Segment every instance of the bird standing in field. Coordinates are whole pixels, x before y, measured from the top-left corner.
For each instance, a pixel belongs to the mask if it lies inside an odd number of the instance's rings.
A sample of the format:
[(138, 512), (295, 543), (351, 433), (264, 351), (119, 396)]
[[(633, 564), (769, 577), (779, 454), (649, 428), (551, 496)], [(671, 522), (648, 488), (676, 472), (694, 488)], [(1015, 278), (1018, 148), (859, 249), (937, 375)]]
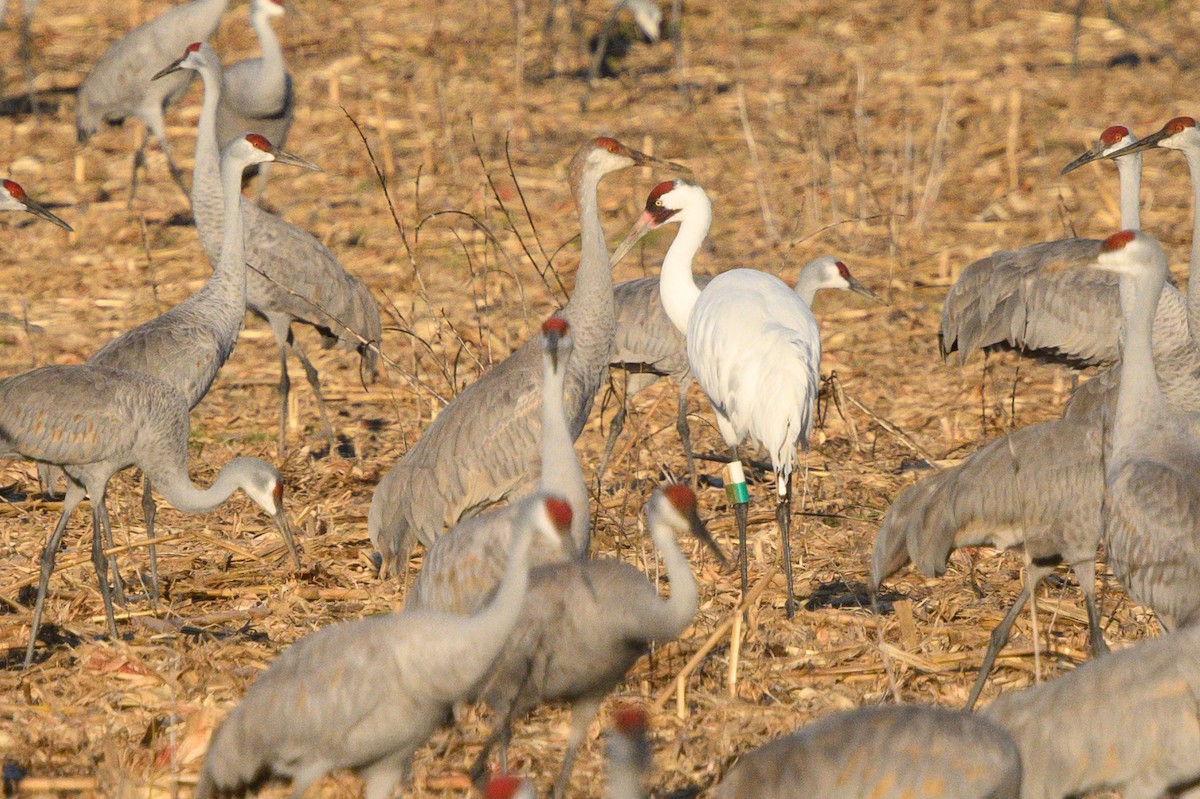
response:
[(146, 133), (134, 156), (129, 201), (131, 205), (136, 194), (139, 168), (144, 165), (144, 153), (151, 134), (157, 139), (166, 158), (171, 175), (186, 196), (187, 190), (180, 172), (172, 158), (166, 136), (163, 116), (165, 108), (184, 94), (193, 78), (190, 74), (175, 75), (166, 80), (152, 81), (157, 69), (179, 53), (191, 42), (206, 40), (212, 35), (230, 0), (192, 0), (174, 7), (144, 23), (111, 44), (94, 65), (80, 86), (77, 94), (76, 127), (78, 142), (83, 145), (104, 123), (119, 124), (128, 116), (138, 117), (146, 126)]
[(742, 594), (748, 587), (746, 540), (748, 496), (736, 447), (746, 439), (767, 449), (777, 480), (776, 518), (780, 532), (787, 589), (786, 614), (791, 619), (795, 609), (790, 533), (791, 481), (798, 446), (807, 451), (820, 375), (821, 342), (818, 326), (808, 305), (778, 277), (752, 269), (734, 269), (716, 276), (701, 290), (692, 274), (692, 262), (707, 234), (712, 218), (711, 203), (701, 186), (679, 178), (659, 185), (649, 195), (644, 213), (612, 255), (615, 263), (647, 233), (665, 224), (679, 222), (679, 230), (664, 259), (660, 279), (661, 300), (667, 315), (686, 339), (689, 368), (713, 406), (719, 431), (730, 450), (732, 462), (726, 489), (734, 508), (738, 528)]
[(1193, 626), (1083, 664), (1061, 677), (1003, 695), (982, 711), (983, 716), (1004, 728), (1016, 742), (1022, 758), (1022, 799), (1048, 799), (1098, 795), (1097, 791), (1119, 789), (1124, 799), (1159, 799), (1167, 796), (1195, 799), (1200, 772), (1200, 668), (1200, 627)]
[[(241, 60), (229, 67), (224, 74), (216, 120), (218, 144), (223, 147), (228, 141), (246, 131), (258, 132), (280, 147), (284, 145), (293, 120), (295, 102), (292, 79), (285, 64), (281, 45), (271, 25), (271, 19), (286, 14), (282, 0), (250, 0), (250, 22), (258, 37), (262, 53), (260, 57)], [(258, 175), (260, 180), (256, 199), (260, 201), (270, 166), (265, 164), (249, 172), (249, 176)]]
[[(678, 396), (676, 429), (682, 442), (692, 484), (698, 483), (687, 417), (687, 394), (693, 380), (688, 365), (685, 338), (666, 314), (661, 299), (659, 277), (648, 277), (623, 282), (615, 285), (616, 323), (613, 354), (609, 372), (621, 370), (627, 373), (624, 395), (612, 421), (597, 476), (602, 480), (614, 445), (622, 430), (626, 416), (628, 399), (666, 376), (678, 384)], [(830, 254), (810, 260), (801, 270), (794, 290), (811, 309), (816, 292), (825, 289), (847, 290), (880, 302), (876, 294), (857, 280), (842, 261)], [(696, 285), (703, 291), (712, 279), (711, 275), (695, 275)]]
[(292, 779), (295, 798), (330, 770), (345, 768), (356, 770), (366, 781), (365, 799), (386, 799), (409, 771), (412, 755), (448, 717), (453, 704), (463, 698), (486, 672), (504, 646), (521, 611), (529, 580), (528, 548), (535, 534), (569, 542), (571, 510), (563, 500), (537, 493), (521, 502), (520, 520), (503, 581), (488, 604), (472, 616), (461, 616), (423, 609), (375, 616), (329, 626), (299, 640), (275, 659), (213, 735), (195, 793), (197, 799), (242, 792), (273, 778)]
[[(445, 535), (439, 537), (425, 555), (420, 573), (406, 603), (450, 613), (471, 613), (484, 603), (503, 575), (519, 519), (518, 504), (490, 509), (461, 522)], [(589, 528), (587, 491), (567, 423), (563, 401), (563, 384), (573, 345), (569, 325), (563, 317), (555, 315), (542, 325), (543, 381), (540, 490), (565, 497), (572, 508), (572, 540), (577, 554), (588, 539)], [(547, 548), (535, 545), (530, 556), (532, 565), (537, 566), (565, 559), (558, 546)], [(395, 571), (406, 567), (407, 552), (399, 563), (383, 564)]]
[[(228, 231), (214, 265), (214, 273), (202, 289), (165, 313), (117, 337), (89, 358), (88, 364), (152, 375), (175, 387), (192, 409), (201, 402), (234, 348), (245, 317), (247, 272), (244, 254), (242, 217), (239, 212), (241, 177), (245, 168), (255, 163), (280, 162), (316, 171), (317, 166), (278, 149), (259, 134), (248, 134), (231, 142), (224, 152), (218, 178), (223, 184), (223, 229)], [(148, 537), (153, 541), (156, 509), (152, 493), (150, 474), (145, 475), (142, 503)], [(157, 565), (154, 545), (149, 548), (152, 581), (157, 585)], [(299, 557), (289, 540), (289, 553), (299, 569)], [(56, 481), (50, 475), (43, 483), (50, 486)]]
[(70, 232), (74, 229), (64, 221), (28, 196), (23, 188), (17, 182), (7, 179), (0, 179), (0, 205), (0, 211), (25, 211), (46, 220)]
[[(280, 380), (278, 389), (280, 412), (278, 451), (284, 453), (288, 423), (290, 383), (287, 362), (289, 351), (299, 358), (314, 394), (322, 426), (331, 448), (337, 444), (327, 413), (317, 371), (293, 335), (292, 325), (297, 322), (312, 326), (320, 333), (323, 346), (356, 351), (361, 359), (361, 373), (365, 382), (374, 380), (382, 332), (378, 307), (367, 285), (345, 271), (334, 254), (313, 236), (243, 198), (240, 202), (247, 267), (246, 307), (268, 322), (280, 350)], [(181, 69), (200, 73), (205, 91), (198, 127), (191, 201), (198, 232), (205, 252), (215, 263), (222, 246), (222, 190), (217, 171), (219, 149), (215, 123), (221, 96), (222, 70), (218, 56), (208, 44), (193, 41), (176, 61), (158, 73), (166, 77)]]
[[(944, 358), (956, 351), (961, 365), (977, 350), (1009, 349), (1042, 360), (1082, 367), (1115, 365), (1119, 357), (1119, 341), (1112, 321), (1120, 315), (1115, 279), (1086, 268), (1100, 252), (1100, 239), (1069, 238), (1031, 245), (1017, 250), (996, 252), (965, 267), (946, 296), (939, 332), (939, 346)], [(1121, 225), (1127, 228), (1139, 228), (1140, 156), (1130, 156), (1119, 161)], [(1125, 126), (1117, 125), (1106, 128), (1097, 144), (1063, 168), (1064, 174), (1086, 163), (1105, 157), (1136, 141)]]
[(1113, 572), (1135, 600), (1153, 609), (1167, 630), (1200, 621), (1200, 459), (1200, 444), (1161, 392), (1151, 355), (1152, 325), (1167, 272), (1166, 257), (1160, 245), (1150, 237), (1128, 230), (1109, 236), (1094, 268), (1116, 273), (1121, 279), (1124, 344), (1119, 388), (1106, 481), (1104, 520), (1106, 549)]
[(605, 696), (615, 687), (652, 644), (676, 640), (693, 620), (698, 602), (698, 589), (689, 564), (676, 541), (676, 535), (691, 531), (723, 561), (724, 557), (697, 515), (695, 493), (683, 484), (674, 484), (655, 490), (647, 506), (647, 523), (654, 545), (662, 557), (671, 590), (669, 598), (660, 598), (656, 584), (630, 564), (608, 558), (542, 566), (532, 572), (525, 604), (503, 653), (477, 692), (492, 709), (496, 727), (472, 766), (471, 774), (478, 782), (494, 744), (501, 745), (500, 766), (505, 769), (512, 722), (544, 702), (568, 702), (571, 707), (571, 727), (565, 757), (554, 786), (555, 799), (564, 796), (578, 749)]
[(117, 637), (104, 548), (113, 546), (106, 505), (106, 488), (111, 475), (132, 465), (140, 469), (172, 506), (186, 513), (205, 513), (219, 506), (239, 487), (271, 517), (291, 552), (295, 550), (284, 510), (282, 478), (273, 466), (256, 458), (236, 458), (224, 465), (209, 489), (196, 489), (187, 475), (188, 404), (176, 389), (156, 377), (93, 365), (45, 367), (0, 380), (0, 457), (17, 457), (60, 465), (69, 478), (61, 515), (41, 555), (39, 584), (24, 667), (31, 665), (49, 579), (71, 513), (86, 495), (91, 501), (93, 521), (92, 555), (111, 636)]
[(801, 796), (829, 799), (938, 799), (1018, 799), (1021, 794), (1022, 762), (1013, 739), (997, 724), (965, 712), (913, 705), (862, 708), (825, 718), (740, 756), (713, 793), (715, 799), (790, 799)]
[[(538, 341), (529, 341), (463, 391), (441, 411), (410, 450), (381, 478), (373, 496), (368, 517), (369, 534), (385, 559), (409, 550), (416, 539), (428, 547), (443, 530), (530, 485), (539, 473), (538, 452), (542, 365)], [(683, 168), (631, 149), (610, 138), (602, 137), (584, 143), (570, 163), (569, 174), (581, 225), (581, 257), (574, 290), (563, 312), (571, 327), (575, 347), (566, 377), (565, 396), (572, 441), (581, 433), (610, 362), (615, 321), (610, 261), (598, 210), (598, 187), (603, 176), (636, 165), (656, 165), (675, 170)]]

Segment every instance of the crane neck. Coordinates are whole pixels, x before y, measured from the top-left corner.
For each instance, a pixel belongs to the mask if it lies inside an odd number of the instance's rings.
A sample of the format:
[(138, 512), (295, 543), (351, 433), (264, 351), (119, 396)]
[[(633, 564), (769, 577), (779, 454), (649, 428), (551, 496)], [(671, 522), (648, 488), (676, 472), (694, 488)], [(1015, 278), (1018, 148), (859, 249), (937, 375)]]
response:
[(590, 545), (590, 520), (587, 489), (582, 470), (573, 445), (574, 439), (569, 428), (564, 399), (565, 378), (569, 359), (569, 348), (559, 347), (557, 367), (548, 352), (543, 354), (543, 383), (541, 417), (541, 475), (539, 483), (541, 491), (565, 497), (572, 510), (571, 536), (579, 553), (587, 553)]
[(1120, 281), (1124, 338), (1114, 431), (1112, 463), (1116, 464), (1126, 459), (1127, 455), (1144, 447), (1147, 429), (1157, 425), (1171, 413), (1160, 387), (1154, 364), (1152, 349), (1153, 324), (1163, 286), (1163, 275), (1144, 272), (1134, 276), (1121, 274)]
[(223, 466), (211, 486), (206, 489), (200, 489), (191, 481), (186, 472), (186, 450), (181, 461), (157, 468), (139, 463), (154, 486), (173, 507), (182, 512), (193, 514), (209, 512), (224, 503), (237, 489), (242, 487), (250, 464), (258, 461), (253, 458), (235, 458)]
[(1118, 171), (1119, 187), (1120, 225), (1123, 230), (1140, 230), (1140, 187), (1142, 171), (1142, 153), (1138, 152), (1115, 159)]
[(273, 85), (282, 82), (286, 73), (282, 47), (267, 15), (261, 12), (252, 15), (251, 24), (257, 35), (260, 42), (261, 54), (262, 72), (258, 79), (261, 83)]
[(529, 552), (535, 529), (534, 514), (541, 511), (541, 496), (534, 496), (517, 518), (504, 574), (490, 602), (480, 610), (466, 620), (466, 630), (462, 640), (474, 642), (471, 650), (490, 664), (506, 642), (519, 617), (528, 587), (529, 575)]
[(221, 96), (223, 69), (219, 63), (206, 65), (200, 72), (204, 93), (204, 97), (198, 124), (191, 199), (194, 218), (204, 251), (216, 268), (222, 247), (223, 235), (222, 225), (224, 206), (223, 186), (220, 169), (220, 154), (216, 130), (216, 118)]
[(698, 588), (689, 563), (679, 547), (673, 530), (652, 512), (648, 520), (652, 541), (661, 555), (670, 585), (670, 597), (659, 602), (658, 612), (646, 614), (642, 630), (647, 641), (665, 641), (677, 638), (694, 618), (698, 602)]
[(816, 293), (823, 287), (820, 283), (820, 277), (816, 270), (805, 268), (799, 274), (795, 287), (795, 291), (802, 301), (811, 309)]
[(1182, 150), (1187, 162), (1192, 190), (1193, 227), (1187, 291), (1189, 332), (1193, 341), (1200, 347), (1200, 148), (1189, 147)]
[(214, 268), (214, 278), (219, 277), (230, 280), (232, 284), (239, 286), (244, 315), (247, 278), (247, 268), (245, 259), (243, 226), (241, 208), (241, 184), (243, 172), (247, 165), (243, 160), (231, 154), (224, 157), (221, 164), (221, 178), (223, 186), (224, 213), (222, 230), (223, 234), (219, 258)]
[(607, 748), (607, 763), (606, 772), (607, 782), (606, 799), (640, 799), (645, 796), (641, 775), (636, 765), (635, 743), (626, 739), (623, 733), (612, 731), (608, 735), (620, 737), (609, 741)]
[(678, 330), (686, 336), (691, 313), (701, 293), (695, 282), (693, 271), (693, 260), (705, 239), (711, 223), (711, 208), (700, 208), (696, 214), (684, 217), (674, 240), (666, 253), (660, 275), (660, 296), (667, 315)]

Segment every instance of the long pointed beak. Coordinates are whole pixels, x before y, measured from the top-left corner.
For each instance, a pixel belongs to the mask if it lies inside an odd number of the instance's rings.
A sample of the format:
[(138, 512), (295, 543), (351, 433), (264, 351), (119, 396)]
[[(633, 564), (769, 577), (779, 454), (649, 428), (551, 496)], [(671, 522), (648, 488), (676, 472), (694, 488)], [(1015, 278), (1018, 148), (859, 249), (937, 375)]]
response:
[(48, 221), (70, 232), (73, 232), (73, 228), (63, 220), (35, 201), (27, 197), (22, 201), (27, 211)]
[(693, 509), (688, 518), (691, 533), (708, 547), (718, 559), (720, 566), (725, 567), (728, 563), (728, 559), (713, 538), (704, 523), (694, 509)]
[(166, 76), (182, 69), (181, 65), (187, 54), (176, 60), (169, 65), (158, 72), (152, 77), (152, 81)]
[(662, 159), (639, 151), (627, 148), (627, 154), (634, 160), (636, 165), (643, 166), (658, 166), (672, 171), (689, 173), (692, 171), (689, 167)]
[(559, 368), (559, 346), (561, 338), (557, 331), (552, 330), (545, 333), (545, 345), (550, 357), (553, 369), (557, 372)]
[(271, 152), (276, 162), (296, 166), (305, 169), (318, 172), (322, 171), (320, 167), (315, 164), (276, 147), (272, 148)]
[(653, 215), (648, 212), (644, 212), (618, 246), (610, 258), (610, 267), (615, 266), (636, 246), (638, 242), (656, 228)]
[(1063, 167), (1060, 172), (1060, 175), (1065, 175), (1074, 170), (1089, 163), (1104, 158), (1105, 147), (1103, 142), (1097, 142), (1096, 144)]
[(1169, 137), (1165, 128), (1155, 133), (1147, 136), (1137, 142), (1119, 150), (1110, 153), (1100, 157), (1106, 159), (1113, 159), (1139, 152), (1156, 147), (1159, 142)]
[(849, 290), (880, 304), (887, 304), (882, 298), (872, 290), (851, 276), (848, 280)]
[(293, 534), (284, 509), (281, 502), (277, 502), (275, 512), (272, 516), (272, 519), (284, 540), (288, 552), (294, 564), (296, 571), (301, 568), (300, 560), (294, 540)]

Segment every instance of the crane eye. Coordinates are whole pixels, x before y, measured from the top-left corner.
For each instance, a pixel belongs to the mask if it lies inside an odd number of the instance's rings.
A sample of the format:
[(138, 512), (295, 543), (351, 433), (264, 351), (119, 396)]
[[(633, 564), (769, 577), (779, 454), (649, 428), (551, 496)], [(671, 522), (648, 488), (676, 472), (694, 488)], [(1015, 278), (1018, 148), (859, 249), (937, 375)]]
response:
[(661, 199), (656, 199), (654, 202), (655, 207), (662, 207), (663, 205)]

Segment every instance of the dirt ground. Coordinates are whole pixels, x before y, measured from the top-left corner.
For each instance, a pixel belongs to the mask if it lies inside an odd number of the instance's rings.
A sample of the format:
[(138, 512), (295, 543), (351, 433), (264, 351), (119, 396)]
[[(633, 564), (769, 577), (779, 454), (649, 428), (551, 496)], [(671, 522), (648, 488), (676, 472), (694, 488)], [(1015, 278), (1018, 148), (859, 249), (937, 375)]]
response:
[[(807, 258), (834, 252), (888, 303), (876, 306), (848, 293), (818, 298), (826, 375), (835, 373), (847, 400), (844, 418), (830, 406), (808, 456), (809, 476), (796, 532), (799, 594), (813, 606), (785, 619), (770, 484), (752, 486), (751, 581), (770, 579), (745, 628), (732, 682), (729, 624), (739, 595), (735, 577), (692, 551), (702, 593), (694, 626), (639, 665), (613, 698), (652, 707), (657, 792), (714, 782), (738, 752), (835, 711), (891, 700), (888, 668), (904, 701), (963, 704), (991, 630), (1020, 589), (1020, 555), (977, 552), (975, 589), (963, 558), (943, 578), (927, 581), (907, 570), (889, 585), (900, 599), (884, 618), (856, 606), (876, 529), (891, 499), (923, 473), (904, 466), (923, 457), (951, 463), (1004, 431), (1058, 415), (1072, 381), (1067, 371), (1000, 356), (959, 368), (940, 362), (935, 338), (942, 297), (960, 268), (990, 251), (1069, 235), (1105, 235), (1118, 227), (1115, 170), (1104, 162), (1062, 178), (1057, 171), (1115, 121), (1144, 136), (1178, 114), (1192, 114), (1200, 7), (1158, 0), (1115, 3), (1123, 26), (1086, 1), (1073, 67), (1073, 3), (692, 0), (684, 6), (681, 42), (644, 43), (622, 22), (625, 51), (589, 95), (583, 47), (609, 11), (605, 3), (572, 4), (581, 32), (572, 29), (565, 7), (545, 30), (546, 1), (528, 4), (519, 36), (510, 3), (299, 0), (278, 23), (299, 102), (288, 149), (323, 166), (322, 174), (276, 167), (264, 199), (279, 214), (318, 235), (373, 291), (386, 315), (381, 380), (365, 389), (351, 354), (322, 350), (309, 328), (296, 333), (320, 370), (335, 426), (349, 445), (329, 455), (299, 363), (291, 363), (298, 418), (284, 459), (275, 452), (277, 353), (268, 329), (255, 319), (192, 420), (191, 475), (203, 484), (234, 454), (276, 461), (287, 482), (287, 507), (302, 538), (304, 570), (293, 573), (270, 521), (242, 495), (206, 516), (159, 512), (164, 602), (130, 601), (120, 643), (104, 640), (101, 603), (88, 557), (90, 513), (77, 511), (51, 582), (46, 617), (59, 641), (28, 674), (20, 671), (40, 550), (62, 506), (40, 500), (31, 464), (4, 464), (0, 532), (0, 760), (28, 777), (23, 795), (188, 796), (212, 730), (282, 647), (327, 623), (401, 607), (400, 584), (375, 580), (365, 522), (373, 486), (452, 394), (527, 338), (574, 282), (578, 224), (564, 168), (581, 142), (601, 133), (689, 165), (714, 201), (714, 224), (697, 271), (749, 266), (792, 277)], [(170, 5), (160, 0), (81, 4), (44, 0), (32, 23), (36, 84), (48, 109), (35, 118), (11, 98), (24, 93), (13, 8), (0, 39), (4, 101), (0, 125), (0, 173), (17, 180), (75, 227), (73, 236), (23, 214), (0, 218), (0, 310), (28, 323), (0, 326), (0, 374), (83, 360), (102, 343), (197, 291), (209, 274), (184, 202), (155, 149), (140, 197), (127, 209), (128, 168), (141, 125), (103, 131), (83, 150), (75, 145), (73, 90), (111, 40)], [(657, 573), (639, 510), (663, 474), (685, 471), (673, 424), (675, 388), (666, 382), (637, 396), (611, 471), (593, 497), (596, 555), (624, 558)], [(1179, 265), (1186, 264), (1191, 202), (1182, 158), (1147, 153), (1144, 221)], [(1081, 593), (1065, 573), (1040, 602), (1043, 678), (1085, 659), (1088, 645)], [(468, 796), (465, 772), (489, 726), (474, 714), (443, 756), (444, 733), (416, 754), (412, 795)], [(511, 766), (548, 788), (562, 756), (568, 714), (553, 707), (518, 725)], [(138, 487), (128, 471), (111, 483), (109, 502), (126, 582), (147, 566)], [(607, 178), (600, 199), (610, 244), (632, 223), (651, 186), (671, 175), (636, 169)], [(1113, 647), (1154, 633), (1149, 618), (1101, 568), (1101, 601)], [(984, 699), (1035, 680), (1029, 614), (1023, 615)], [(182, 166), (190, 171), (199, 86), (169, 112), (169, 135)], [(240, 1), (227, 14), (214, 44), (227, 62), (257, 50)], [(593, 476), (615, 400), (602, 397), (576, 449)], [(616, 269), (615, 280), (655, 273), (675, 228), (667, 228)], [(700, 501), (711, 528), (732, 555), (737, 537), (720, 488), (705, 487)], [(576, 766), (572, 794), (599, 796), (602, 746), (594, 736)], [(699, 392), (692, 394), (690, 419), (700, 453), (722, 448)], [(349, 115), (359, 122), (387, 179), (400, 232)], [(318, 796), (358, 796), (358, 779), (341, 773), (322, 781)], [(684, 668), (716, 630), (716, 645), (695, 670)]]

